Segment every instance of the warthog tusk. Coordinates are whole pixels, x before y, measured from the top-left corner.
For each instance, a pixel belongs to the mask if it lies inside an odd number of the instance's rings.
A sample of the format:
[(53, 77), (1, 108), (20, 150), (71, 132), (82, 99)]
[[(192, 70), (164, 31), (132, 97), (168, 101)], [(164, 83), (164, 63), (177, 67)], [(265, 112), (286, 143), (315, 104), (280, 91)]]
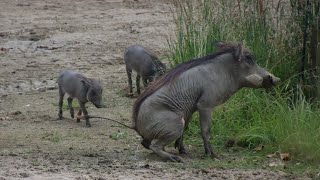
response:
[(246, 77), (247, 82), (248, 81), (255, 86), (261, 86), (263, 81), (263, 78), (257, 74), (253, 74)]

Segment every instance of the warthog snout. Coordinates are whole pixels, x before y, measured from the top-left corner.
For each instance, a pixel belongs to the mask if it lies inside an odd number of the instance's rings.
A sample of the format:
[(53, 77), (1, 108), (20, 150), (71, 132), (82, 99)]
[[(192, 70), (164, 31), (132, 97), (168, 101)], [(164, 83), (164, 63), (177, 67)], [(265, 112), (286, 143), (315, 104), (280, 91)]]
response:
[(270, 74), (266, 77), (268, 78), (264, 78), (262, 84), (263, 87), (265, 88), (269, 88), (276, 85), (280, 80), (281, 79), (277, 77), (272, 74)]
[(277, 84), (280, 80), (280, 78), (273, 76), (275, 75), (270, 74), (263, 78), (258, 74), (254, 74), (247, 76), (246, 79), (251, 85), (251, 86), (256, 87), (260, 87), (269, 88)]
[(272, 85), (276, 85), (279, 81), (280, 83), (280, 78), (277, 77), (271, 74), (271, 75), (268, 76), (270, 80)]

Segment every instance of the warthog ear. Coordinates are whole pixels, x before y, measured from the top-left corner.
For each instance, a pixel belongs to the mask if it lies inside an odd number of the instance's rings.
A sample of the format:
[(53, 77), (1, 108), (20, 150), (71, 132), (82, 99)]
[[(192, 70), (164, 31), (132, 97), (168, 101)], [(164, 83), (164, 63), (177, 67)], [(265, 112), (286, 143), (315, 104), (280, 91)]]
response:
[(238, 47), (237, 47), (235, 52), (234, 55), (236, 59), (236, 60), (241, 61), (242, 53), (243, 55), (243, 41), (241, 41), (238, 45)]

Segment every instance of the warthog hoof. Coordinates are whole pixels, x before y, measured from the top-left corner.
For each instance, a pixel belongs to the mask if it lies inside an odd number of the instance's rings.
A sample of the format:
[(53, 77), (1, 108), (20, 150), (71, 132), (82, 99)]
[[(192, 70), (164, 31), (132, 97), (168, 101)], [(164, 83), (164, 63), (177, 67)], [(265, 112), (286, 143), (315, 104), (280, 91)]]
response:
[(90, 123), (86, 123), (86, 127), (89, 128), (91, 127), (91, 124)]
[(146, 149), (150, 149), (150, 147), (151, 141), (147, 140), (148, 139), (143, 139), (141, 143)]
[(173, 155), (170, 157), (170, 161), (175, 162), (183, 163), (184, 161), (181, 157)]
[(175, 146), (174, 146), (176, 150), (178, 147), (179, 153), (180, 154), (187, 154), (186, 150), (179, 140), (179, 139), (175, 141)]
[(183, 147), (179, 149), (179, 154), (187, 154), (187, 152), (184, 147)]
[(213, 150), (212, 146), (209, 144), (207, 145), (205, 145), (205, 154), (206, 154), (214, 158), (217, 158), (217, 156)]
[(57, 120), (62, 120), (63, 118), (62, 114), (59, 113), (58, 116)]

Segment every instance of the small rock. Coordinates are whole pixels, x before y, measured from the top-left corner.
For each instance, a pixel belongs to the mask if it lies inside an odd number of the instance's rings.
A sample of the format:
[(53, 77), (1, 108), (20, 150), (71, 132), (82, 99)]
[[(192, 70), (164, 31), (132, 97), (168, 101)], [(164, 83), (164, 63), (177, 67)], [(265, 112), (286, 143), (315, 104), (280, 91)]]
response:
[(22, 114), (22, 112), (20, 111), (12, 111), (14, 112), (10, 112), (9, 115), (13, 115), (13, 116)]
[(0, 50), (1, 51), (8, 51), (9, 49), (1, 47)]
[(30, 176), (28, 173), (23, 172), (21, 174), (20, 172), (20, 176), (23, 178), (26, 178)]
[(273, 162), (269, 163), (269, 166), (272, 167), (281, 167), (285, 168), (285, 164), (283, 162), (279, 161), (277, 162)]
[(36, 89), (40, 92), (45, 92), (46, 91), (46, 87), (41, 87)]
[(58, 88), (55, 86), (47, 86), (46, 89), (49, 90), (53, 90)]
[(208, 174), (209, 172), (209, 171), (205, 169), (201, 169), (201, 172), (205, 174)]
[(281, 171), (276, 171), (282, 176), (286, 176), (289, 175), (285, 172)]
[(52, 59), (51, 62), (55, 62), (59, 61), (59, 59)]
[(114, 65), (114, 62), (110, 60), (105, 60), (105, 64), (110, 65)]
[(150, 165), (149, 164), (146, 164), (141, 166), (143, 168), (149, 169), (150, 167)]

